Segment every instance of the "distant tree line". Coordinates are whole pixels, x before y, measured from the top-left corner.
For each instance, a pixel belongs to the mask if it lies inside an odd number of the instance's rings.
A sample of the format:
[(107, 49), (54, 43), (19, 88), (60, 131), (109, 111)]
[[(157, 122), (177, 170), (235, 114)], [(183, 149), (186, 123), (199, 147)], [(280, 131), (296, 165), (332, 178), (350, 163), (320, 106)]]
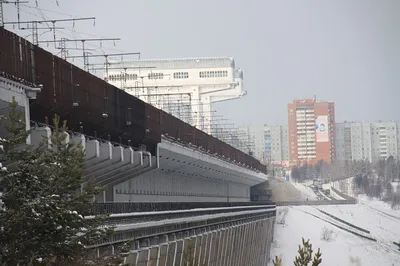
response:
[(329, 164), (321, 160), (315, 164), (304, 164), (300, 166), (293, 166), (291, 170), (291, 178), (297, 182), (303, 182), (309, 180), (318, 179), (329, 180), (335, 178), (335, 180), (338, 178), (345, 177), (348, 175), (343, 167), (335, 163)]
[(392, 155), (386, 159), (382, 159), (374, 163), (362, 161), (357, 163), (356, 167), (357, 171), (354, 177), (354, 187), (357, 194), (365, 194), (370, 197), (374, 197), (391, 203), (392, 207), (400, 205), (400, 162), (395, 160)]
[(291, 176), (294, 181), (299, 182), (303, 182), (307, 180), (320, 179), (328, 181), (329, 180), (334, 181), (350, 177), (354, 177), (354, 189), (357, 194), (365, 194), (370, 197), (374, 197), (391, 203), (393, 207), (399, 205), (400, 205), (400, 162), (395, 160), (392, 155), (389, 157), (372, 163), (368, 161), (354, 161), (342, 163), (334, 162), (330, 164), (320, 160), (317, 164), (305, 164), (301, 166), (294, 166), (291, 170)]

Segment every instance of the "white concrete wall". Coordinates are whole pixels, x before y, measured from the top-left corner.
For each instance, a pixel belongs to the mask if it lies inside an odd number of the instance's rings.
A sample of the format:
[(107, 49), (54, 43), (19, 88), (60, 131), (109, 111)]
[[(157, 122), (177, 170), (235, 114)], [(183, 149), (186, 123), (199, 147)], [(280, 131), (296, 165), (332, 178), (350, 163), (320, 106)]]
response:
[(267, 265), (270, 255), (270, 250), (273, 239), (273, 233), (275, 217), (271, 217), (253, 221), (223, 226), (213, 230), (210, 228), (204, 231), (193, 234), (188, 233), (181, 235), (168, 235), (157, 238), (153, 238), (143, 239), (135, 243), (136, 247), (128, 253), (125, 259), (126, 265), (133, 266), (146, 266), (150, 265), (165, 266), (175, 265), (176, 266), (196, 265), (219, 266), (242, 266), (246, 265), (259, 266), (263, 266)]
[(235, 184), (230, 184), (226, 182), (217, 181), (209, 179), (205, 179), (166, 173), (160, 169), (157, 169), (114, 186), (114, 198), (116, 202), (153, 201), (165, 201), (169, 202), (180, 201), (206, 201), (210, 202), (233, 201), (250, 201), (250, 187), (245, 185)]
[[(26, 124), (26, 129), (29, 130), (30, 128), (30, 121), (29, 98), (36, 98), (36, 92), (41, 90), (38, 88), (33, 88), (0, 76), (0, 102), (1, 109), (0, 114), (7, 115), (8, 111), (7, 105), (12, 102), (13, 98), (17, 102), (19, 109), (24, 112), (24, 116)], [(5, 134), (4, 130), (0, 129), (0, 134)], [(29, 136), (26, 143), (31, 143)]]

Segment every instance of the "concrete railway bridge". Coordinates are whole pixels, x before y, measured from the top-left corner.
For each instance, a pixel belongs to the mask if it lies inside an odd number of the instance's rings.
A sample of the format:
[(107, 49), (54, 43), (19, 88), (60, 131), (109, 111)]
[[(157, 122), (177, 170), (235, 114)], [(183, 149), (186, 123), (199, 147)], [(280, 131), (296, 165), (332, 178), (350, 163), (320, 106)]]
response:
[[(27, 144), (37, 145), (42, 138), (51, 134), (52, 127), (44, 122), (44, 115), (51, 117), (55, 110), (62, 113), (61, 119), (67, 119), (73, 123), (86, 118), (84, 113), (68, 111), (71, 107), (82, 106), (90, 109), (91, 118), (86, 120), (86, 128), (82, 133), (69, 132), (67, 141), (81, 144), (86, 152), (84, 183), (92, 176), (98, 184), (107, 187), (106, 191), (96, 197), (98, 211), (110, 213), (110, 217), (106, 224), (117, 228), (109, 240), (95, 246), (98, 254), (121, 252), (121, 245), (129, 240), (133, 241), (127, 252), (126, 260), (129, 265), (185, 265), (188, 254), (206, 265), (264, 265), (268, 261), (276, 211), (273, 203), (250, 202), (250, 188), (268, 180), (262, 165), (252, 157), (209, 135), (153, 107), (144, 104), (133, 97), (66, 62), (0, 27), (0, 114), (5, 115), (12, 98), (16, 99), (19, 109), (25, 113), (26, 129), (33, 129)], [(117, 108), (105, 104), (102, 110), (96, 106), (87, 106), (73, 98), (77, 83), (83, 90), (90, 87), (94, 102), (104, 91), (104, 102), (115, 96), (116, 104), (126, 104)], [(99, 135), (110, 137), (104, 139), (88, 135), (87, 128), (93, 129), (97, 122), (105, 121), (98, 127)], [(141, 141), (147, 146), (127, 145), (127, 139), (138, 145)], [(4, 129), (0, 127), (0, 136), (4, 136)], [(131, 113), (131, 108), (138, 111)]]

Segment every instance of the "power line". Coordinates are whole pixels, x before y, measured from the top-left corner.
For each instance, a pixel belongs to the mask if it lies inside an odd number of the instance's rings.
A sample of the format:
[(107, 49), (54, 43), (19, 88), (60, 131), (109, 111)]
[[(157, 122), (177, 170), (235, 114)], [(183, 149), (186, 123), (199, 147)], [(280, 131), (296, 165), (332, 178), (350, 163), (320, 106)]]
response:
[[(111, 56), (115, 56), (134, 55), (140, 55), (140, 53), (138, 52), (132, 52), (130, 53), (123, 53), (105, 54), (94, 54), (96, 55), (83, 54), (83, 56), (74, 56), (66, 57), (71, 59), (78, 58), (84, 58), (84, 67), (85, 67), (87, 71), (89, 68), (88, 58), (91, 57), (105, 57), (106, 63), (105, 61), (106, 81), (108, 80), (108, 64), (109, 66), (108, 57)], [(86, 61), (85, 59), (86, 57)]]
[(24, 1), (22, 2), (18, 0), (16, 1), (14, 1), (0, 0), (0, 27), (5, 27), (3, 26), (7, 23), (4, 22), (4, 17), (3, 4), (15, 4), (17, 9), (17, 19), (18, 29), (20, 25), (20, 3), (29, 3), (28, 1)]
[(95, 20), (95, 17), (83, 17), (81, 18), (77, 18), (59, 19), (49, 20), (35, 21), (37, 20), (30, 21), (12, 22), (6, 22), (3, 24), (10, 24), (27, 23), (32, 23), (36, 22), (40, 23), (45, 22), (60, 22), (73, 21), (90, 20)]
[[(54, 44), (56, 41), (56, 28), (55, 26), (56, 22), (64, 22), (71, 21), (75, 23), (75, 21), (92, 20), (95, 22), (95, 17), (84, 17), (80, 18), (76, 18), (58, 19), (47, 20), (45, 19), (40, 21), (36, 20), (28, 21), (24, 21), (22, 22), (18, 20), (17, 22), (5, 22), (3, 23), (4, 25), (9, 24), (13, 24), (13, 25), (17, 24), (20, 25), (20, 23), (24, 23), (28, 24), (32, 23), (34, 30), (33, 36), (35, 45), (38, 45), (38, 40), (37, 31), (35, 31), (35, 28), (37, 28), (37, 24), (50, 22), (52, 23), (52, 27), (51, 28), (53, 31), (53, 38)], [(36, 40), (36, 44), (35, 42)]]

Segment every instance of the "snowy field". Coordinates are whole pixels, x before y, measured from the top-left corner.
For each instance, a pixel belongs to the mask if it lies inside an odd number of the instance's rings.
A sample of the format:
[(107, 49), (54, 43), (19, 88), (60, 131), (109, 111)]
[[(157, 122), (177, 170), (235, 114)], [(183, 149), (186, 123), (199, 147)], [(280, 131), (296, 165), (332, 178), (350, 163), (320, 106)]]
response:
[[(283, 259), (283, 266), (292, 266), (294, 258), (297, 254), (298, 246), (301, 242), (301, 238), (310, 239), (314, 249), (321, 248), (323, 266), (345, 266), (349, 265), (358, 266), (400, 266), (400, 252), (392, 242), (400, 240), (400, 211), (393, 210), (385, 203), (360, 197), (357, 205), (308, 206), (288, 207), (284, 224), (276, 224), (275, 229), (274, 241), (272, 245), (271, 258), (280, 255)], [(370, 231), (369, 237), (376, 238), (377, 242), (372, 241), (350, 233), (331, 224), (329, 222), (339, 225), (345, 228), (352, 229), (352, 228), (329, 217), (318, 210), (319, 209), (364, 229)], [(327, 228), (333, 231), (333, 235), (330, 241), (322, 240), (322, 234), (323, 228)], [(282, 211), (285, 207), (278, 207), (277, 223), (282, 219)], [(354, 229), (354, 231), (366, 235), (366, 234)], [(272, 265), (272, 259), (268, 265)]]

